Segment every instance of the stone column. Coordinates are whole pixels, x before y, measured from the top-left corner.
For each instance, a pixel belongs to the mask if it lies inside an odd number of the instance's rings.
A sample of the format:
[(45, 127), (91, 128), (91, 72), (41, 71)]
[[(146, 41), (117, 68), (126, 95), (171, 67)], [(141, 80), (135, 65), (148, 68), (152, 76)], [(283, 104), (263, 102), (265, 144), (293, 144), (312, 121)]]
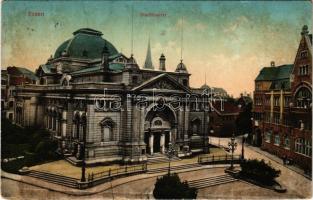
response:
[(172, 142), (172, 131), (170, 129), (169, 134), (169, 142)]
[(153, 155), (153, 150), (154, 136), (152, 132), (149, 138), (149, 144), (150, 150), (150, 154)]
[(59, 136), (59, 124), (60, 122), (57, 116), (55, 118), (56, 122), (55, 133), (56, 136)]
[(66, 137), (66, 133), (67, 127), (66, 128), (67, 117), (67, 113), (68, 112), (64, 111), (62, 113), (62, 123), (61, 127), (62, 125), (61, 131), (62, 129), (61, 133), (62, 137)]
[(160, 141), (161, 153), (164, 153), (165, 151), (165, 135), (163, 132), (160, 138)]

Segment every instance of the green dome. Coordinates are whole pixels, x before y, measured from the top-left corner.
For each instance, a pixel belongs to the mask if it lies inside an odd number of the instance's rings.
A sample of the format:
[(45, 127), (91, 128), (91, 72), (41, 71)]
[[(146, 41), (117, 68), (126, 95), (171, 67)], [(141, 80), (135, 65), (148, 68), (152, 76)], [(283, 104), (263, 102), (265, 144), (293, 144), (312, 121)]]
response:
[(54, 55), (54, 58), (58, 58), (62, 56), (62, 55), (73, 58), (90, 59), (102, 58), (102, 53), (105, 46), (108, 50), (110, 56), (117, 54), (118, 52), (114, 46), (109, 42), (101, 37), (102, 33), (99, 31), (87, 28), (83, 28), (76, 31), (72, 34), (74, 35), (72, 39), (67, 40), (60, 45), (57, 49)]

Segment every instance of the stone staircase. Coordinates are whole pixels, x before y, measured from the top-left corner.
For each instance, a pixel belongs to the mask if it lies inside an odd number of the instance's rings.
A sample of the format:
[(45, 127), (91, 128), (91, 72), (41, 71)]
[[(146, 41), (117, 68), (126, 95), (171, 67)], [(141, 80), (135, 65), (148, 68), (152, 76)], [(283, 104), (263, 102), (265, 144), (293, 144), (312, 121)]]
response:
[(214, 186), (222, 184), (230, 183), (239, 180), (235, 178), (228, 174), (224, 174), (226, 175), (222, 175), (213, 177), (204, 178), (195, 180), (188, 181), (189, 186), (192, 187), (199, 189), (203, 188), (208, 187)]
[[(197, 164), (184, 164), (186, 165), (171, 166), (171, 171), (174, 171), (187, 169), (194, 168), (203, 167), (203, 165)], [(149, 166), (148, 169), (147, 173), (150, 174), (165, 172), (169, 171), (168, 170), (168, 167), (157, 168), (153, 169), (149, 169)]]
[[(152, 155), (147, 155), (148, 160), (148, 164), (163, 163), (168, 162), (168, 157), (166, 157), (166, 155), (160, 153), (156, 153)], [(177, 161), (181, 160), (181, 159), (175, 156), (170, 160), (173, 161)]]
[(27, 175), (31, 177), (36, 178), (49, 182), (73, 188), (77, 188), (78, 187), (77, 183), (78, 179), (73, 178), (60, 175), (54, 174), (49, 173), (40, 171), (32, 170), (27, 174)]

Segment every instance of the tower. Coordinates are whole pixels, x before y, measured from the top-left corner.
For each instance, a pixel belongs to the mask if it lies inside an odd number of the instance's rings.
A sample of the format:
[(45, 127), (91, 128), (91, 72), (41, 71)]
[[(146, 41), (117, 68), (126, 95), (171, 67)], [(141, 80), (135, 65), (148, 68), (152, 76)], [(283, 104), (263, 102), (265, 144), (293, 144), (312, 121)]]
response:
[(154, 69), (154, 67), (152, 63), (151, 55), (150, 40), (149, 38), (147, 51), (144, 67), (146, 69)]
[(162, 53), (159, 59), (160, 63), (159, 61), (160, 65), (159, 63), (159, 70), (162, 71), (166, 71), (166, 67), (165, 63), (166, 59), (163, 53)]

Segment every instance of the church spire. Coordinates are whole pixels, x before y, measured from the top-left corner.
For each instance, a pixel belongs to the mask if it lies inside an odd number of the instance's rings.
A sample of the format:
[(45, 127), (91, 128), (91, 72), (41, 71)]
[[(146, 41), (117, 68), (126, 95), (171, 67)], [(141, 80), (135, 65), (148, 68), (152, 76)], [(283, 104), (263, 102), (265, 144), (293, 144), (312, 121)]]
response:
[(152, 63), (151, 53), (150, 42), (150, 38), (149, 38), (147, 51), (146, 58), (144, 65), (144, 68), (147, 69), (154, 69), (154, 67)]

